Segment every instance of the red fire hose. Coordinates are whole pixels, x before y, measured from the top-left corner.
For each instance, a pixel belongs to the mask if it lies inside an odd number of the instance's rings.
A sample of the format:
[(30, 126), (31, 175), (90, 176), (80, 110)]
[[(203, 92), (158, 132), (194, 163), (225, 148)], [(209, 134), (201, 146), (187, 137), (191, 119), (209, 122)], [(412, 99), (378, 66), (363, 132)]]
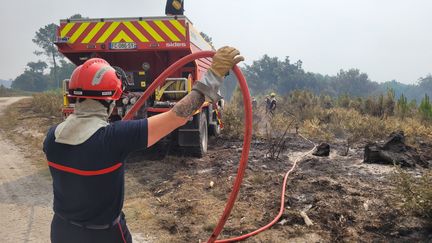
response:
[[(213, 243), (240, 241), (266, 230), (279, 220), (284, 210), (284, 203), (285, 187), (288, 175), (294, 169), (295, 165), (286, 173), (284, 180), (281, 199), (281, 207), (279, 212), (275, 219), (264, 227), (247, 234), (235, 238), (220, 240), (216, 240), (223, 228), (230, 214), (239, 192), (247, 165), (252, 133), (252, 108), (250, 95), (246, 80), (241, 71), (236, 65), (233, 70), (238, 80), (243, 98), (245, 117), (245, 130), (244, 135), (243, 148), (237, 173), (233, 188), (221, 217), (218, 223), (208, 241), (208, 243)], [(177, 61), (158, 76), (155, 80), (147, 89), (134, 105), (124, 117), (123, 120), (130, 120), (141, 107), (154, 91), (160, 85), (175, 71), (188, 63), (197, 59), (212, 57), (216, 53), (212, 51), (201, 51), (203, 52), (194, 53), (184, 57)]]
[[(233, 70), (238, 79), (242, 93), (245, 110), (245, 121), (246, 121), (244, 137), (243, 148), (236, 179), (235, 180), (232, 191), (226, 205), (223, 213), (208, 242), (214, 242), (222, 230), (229, 216), (234, 204), (242, 182), (247, 165), (252, 135), (252, 108), (249, 90), (245, 79), (240, 69), (236, 65)], [(201, 52), (193, 53), (178, 60), (158, 76), (124, 117), (123, 120), (131, 120), (135, 114), (142, 106), (158, 86), (160, 86), (173, 72), (182, 67), (188, 63), (197, 59), (213, 57), (216, 52), (210, 51), (203, 51)]]

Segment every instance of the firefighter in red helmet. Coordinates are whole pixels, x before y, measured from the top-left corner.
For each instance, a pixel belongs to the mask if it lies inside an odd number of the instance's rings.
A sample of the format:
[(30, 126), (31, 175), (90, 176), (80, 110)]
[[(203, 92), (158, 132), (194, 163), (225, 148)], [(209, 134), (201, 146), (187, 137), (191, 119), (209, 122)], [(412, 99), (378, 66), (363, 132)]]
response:
[(123, 91), (122, 74), (102, 59), (93, 58), (76, 68), (71, 77), (68, 91), (70, 96), (77, 99), (74, 113), (68, 116), (65, 121), (49, 129), (43, 145), (53, 182), (54, 202), (54, 215), (51, 226), (51, 242), (56, 243), (91, 243), (132, 242), (132, 237), (126, 225), (125, 217), (122, 211), (124, 195), (124, 163), (128, 154), (133, 151), (151, 146), (177, 128), (185, 124), (195, 111), (199, 109), (206, 98), (214, 103), (220, 99), (218, 91), (225, 75), (234, 65), (243, 60), (238, 50), (231, 47), (223, 47), (216, 52), (211, 66), (202, 79), (196, 82), (191, 92), (178, 102), (170, 111), (144, 119), (108, 123), (107, 120), (114, 107), (115, 100), (119, 99)]
[(118, 100), (122, 93), (122, 84), (119, 78), (119, 75), (115, 69), (109, 65), (109, 63), (103, 59), (97, 58), (92, 58), (84, 63), (84, 64), (75, 69), (71, 76), (71, 80), (69, 84), (69, 95), (73, 97), (97, 99), (98, 100)]

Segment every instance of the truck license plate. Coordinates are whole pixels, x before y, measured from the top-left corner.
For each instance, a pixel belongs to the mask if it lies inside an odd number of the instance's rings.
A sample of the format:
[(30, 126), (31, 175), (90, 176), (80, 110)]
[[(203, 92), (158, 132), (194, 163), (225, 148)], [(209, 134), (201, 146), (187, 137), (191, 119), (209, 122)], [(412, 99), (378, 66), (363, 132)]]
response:
[(114, 43), (110, 43), (110, 49), (122, 50), (131, 49), (136, 49), (137, 47), (136, 43), (134, 42), (116, 42)]

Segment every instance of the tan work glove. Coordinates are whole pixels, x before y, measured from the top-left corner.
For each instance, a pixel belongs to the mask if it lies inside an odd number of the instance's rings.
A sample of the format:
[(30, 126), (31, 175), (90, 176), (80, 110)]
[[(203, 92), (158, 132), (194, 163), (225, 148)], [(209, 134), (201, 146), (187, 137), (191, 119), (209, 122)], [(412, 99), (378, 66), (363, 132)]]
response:
[(214, 55), (212, 64), (210, 68), (209, 69), (215, 74), (220, 77), (224, 77), (234, 65), (238, 64), (240, 61), (244, 61), (244, 57), (240, 55), (240, 52), (236, 49), (232, 47), (226, 46), (217, 50), (216, 54)]
[(240, 56), (240, 52), (236, 49), (232, 47), (225, 46), (217, 50), (216, 54), (214, 55), (212, 64), (208, 71), (205, 74), (202, 79), (198, 81), (194, 84), (193, 89), (205, 95), (207, 99), (214, 103), (223, 98), (219, 94), (219, 89), (223, 82), (223, 78), (229, 71), (235, 65), (240, 62), (244, 60), (244, 56)]

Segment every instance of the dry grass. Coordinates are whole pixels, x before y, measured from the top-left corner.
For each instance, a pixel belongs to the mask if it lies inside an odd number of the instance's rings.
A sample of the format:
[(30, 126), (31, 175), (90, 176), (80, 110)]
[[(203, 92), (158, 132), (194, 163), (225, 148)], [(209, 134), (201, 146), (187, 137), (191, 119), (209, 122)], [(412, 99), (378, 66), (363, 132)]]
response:
[[(378, 116), (369, 115), (375, 113), (369, 110), (367, 106), (362, 103), (362, 99), (346, 97), (346, 103), (351, 104), (355, 103), (358, 105), (343, 105), (343, 103), (329, 97), (323, 96), (318, 96), (306, 91), (295, 91), (284, 97), (278, 97), (278, 107), (274, 116), (265, 115), (263, 111), (258, 110), (254, 111), (254, 134), (263, 136), (267, 138), (272, 137), (284, 131), (287, 123), (291, 117), (296, 117), (296, 124), (293, 125), (299, 128), (302, 133), (313, 139), (331, 142), (335, 139), (346, 139), (349, 145), (364, 140), (376, 140), (383, 139), (393, 132), (403, 130), (405, 133), (408, 143), (412, 145), (417, 145), (422, 142), (432, 142), (432, 123), (422, 122), (413, 112), (412, 117), (405, 117), (402, 119), (391, 112), (384, 113)], [(239, 92), (236, 90), (231, 101), (227, 106), (225, 113), (226, 132), (233, 137), (237, 137), (241, 133), (243, 128), (242, 113), (242, 105)], [(381, 107), (380, 110), (385, 110), (389, 107)], [(371, 96), (369, 100), (373, 100)]]
[(63, 102), (63, 96), (60, 90), (56, 90), (54, 91), (48, 91), (41, 93), (33, 94), (33, 97), (32, 108), (34, 112), (42, 115), (49, 116), (58, 116), (61, 114), (61, 110)]
[(226, 136), (230, 138), (240, 138), (242, 135), (244, 131), (244, 127), (243, 116), (242, 112), (240, 110), (239, 106), (233, 103), (226, 105), (223, 112), (223, 117), (224, 127), (223, 132), (224, 136)]
[(325, 127), (323, 127), (319, 120), (315, 118), (316, 119), (312, 119), (304, 121), (300, 129), (300, 133), (305, 134), (307, 137), (316, 139), (324, 141), (329, 141), (334, 138), (334, 135), (329, 132)]
[(0, 97), (5, 97), (22, 96), (26, 96), (32, 94), (29, 92), (18, 90), (10, 89), (5, 87), (2, 85), (0, 85)]
[[(46, 168), (46, 164), (45, 157), (42, 150), (44, 138), (48, 128), (55, 124), (59, 123), (62, 119), (61, 113), (60, 112), (54, 116), (49, 112), (45, 113), (35, 112), (39, 109), (35, 105), (34, 99), (30, 98), (25, 98), (7, 107), (2, 116), (0, 116), (0, 127), (9, 139), (20, 147), (25, 148), (24, 151), (27, 157), (31, 158), (35, 165), (41, 168)], [(37, 96), (40, 97), (47, 96), (47, 94), (41, 94)]]
[[(254, 123), (254, 136), (266, 137), (278, 134), (283, 133), (288, 125), (294, 120), (292, 127), (299, 127), (301, 133), (306, 135), (310, 138), (330, 142), (336, 138), (348, 140), (350, 144), (366, 139), (369, 140), (376, 140), (383, 139), (392, 132), (401, 130), (405, 132), (409, 144), (416, 145), (421, 140), (428, 142), (432, 142), (432, 125), (425, 124), (414, 118), (406, 118), (402, 120), (397, 117), (380, 118), (368, 115), (364, 115), (353, 109), (341, 108), (333, 108), (317, 112), (313, 117), (304, 120), (298, 119), (294, 119), (293, 116), (285, 113), (279, 112), (272, 116), (268, 115), (258, 118), (258, 122)], [(243, 113), (240, 106), (230, 102), (224, 109), (224, 133), (227, 137), (236, 138), (241, 138), (244, 131)], [(267, 122), (267, 127), (263, 124)]]
[(353, 109), (337, 108), (333, 108), (312, 119), (305, 120), (301, 129), (301, 132), (312, 138), (329, 141), (337, 138), (349, 140), (350, 144), (363, 140), (376, 140), (383, 139), (388, 136), (391, 132), (404, 130), (408, 143), (415, 146), (420, 141), (432, 142), (432, 127), (421, 123), (418, 119), (408, 118), (402, 120), (396, 117), (390, 117), (383, 119), (367, 115), (363, 115)]
[(393, 176), (396, 186), (395, 193), (400, 196), (402, 202), (402, 206), (405, 211), (409, 213), (413, 213), (422, 217), (431, 218), (432, 220), (432, 171), (429, 171), (418, 177), (414, 177), (414, 176), (400, 169), (397, 169), (395, 175)]

